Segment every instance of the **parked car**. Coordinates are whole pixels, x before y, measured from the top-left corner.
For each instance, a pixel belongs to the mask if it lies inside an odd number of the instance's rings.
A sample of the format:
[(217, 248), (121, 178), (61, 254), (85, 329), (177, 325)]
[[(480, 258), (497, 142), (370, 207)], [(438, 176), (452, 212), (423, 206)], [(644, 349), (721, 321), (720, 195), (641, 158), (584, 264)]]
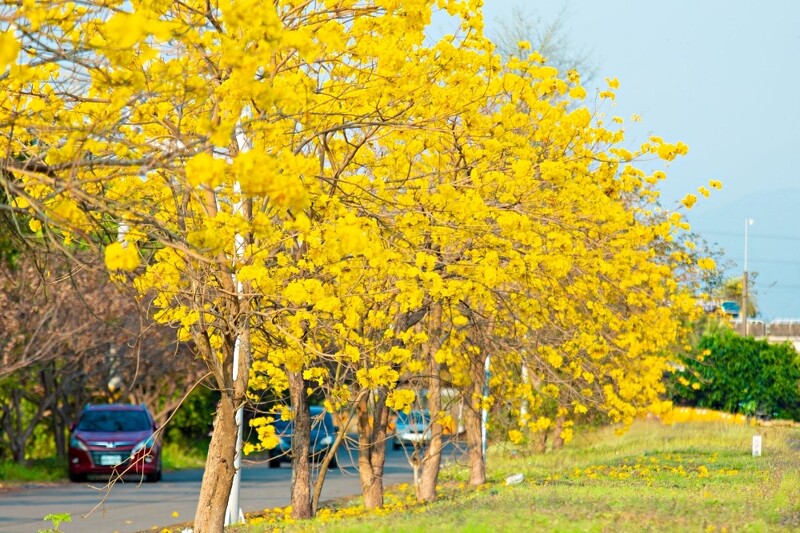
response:
[[(312, 460), (321, 460), (329, 451), (335, 440), (338, 429), (335, 425), (331, 414), (322, 407), (316, 406), (310, 406), (311, 425), (309, 455)], [(282, 462), (291, 462), (292, 452), (292, 438), (294, 431), (294, 421), (286, 421), (278, 419), (274, 424), (279, 441), (279, 445), (269, 451), (269, 458), (268, 463), (270, 468), (278, 468)], [(334, 468), (338, 465), (334, 454), (328, 466)]]
[(408, 443), (415, 444), (425, 444), (431, 440), (431, 420), (429, 411), (425, 410), (411, 410), (408, 414), (402, 411), (398, 412), (395, 424), (395, 429), (394, 438), (392, 444), (394, 449), (399, 449)]
[(122, 404), (87, 404), (82, 411), (77, 423), (71, 426), (68, 455), (69, 479), (76, 482), (86, 480), (88, 475), (134, 474), (143, 476), (147, 482), (158, 482), (162, 476), (162, 461), (161, 444), (156, 432), (158, 427), (149, 411), (145, 405)]

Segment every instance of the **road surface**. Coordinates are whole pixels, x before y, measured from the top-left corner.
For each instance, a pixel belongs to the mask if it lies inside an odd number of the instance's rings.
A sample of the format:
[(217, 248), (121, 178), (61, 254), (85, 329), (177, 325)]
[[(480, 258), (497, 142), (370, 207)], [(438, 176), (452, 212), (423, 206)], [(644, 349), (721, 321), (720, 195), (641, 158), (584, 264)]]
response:
[[(41, 486), (0, 494), (0, 533), (34, 533), (53, 526), (43, 519), (45, 515), (56, 513), (70, 513), (72, 521), (61, 525), (59, 530), (65, 533), (136, 533), (156, 530), (193, 520), (199, 495), (203, 469), (165, 471), (161, 483), (140, 483), (136, 477), (117, 484), (106, 495), (103, 479), (86, 483), (63, 483), (50, 486)], [(242, 470), (240, 493), (240, 506), (245, 513), (289, 505), (291, 467), (285, 463), (278, 469), (271, 469), (264, 463), (244, 463)], [(337, 457), (341, 467), (328, 472), (322, 495), (323, 501), (361, 493), (356, 467), (356, 457), (341, 449)], [(395, 450), (388, 446), (384, 486), (413, 481), (413, 473), (403, 450)], [(443, 460), (451, 460), (460, 454), (452, 445), (448, 445)]]

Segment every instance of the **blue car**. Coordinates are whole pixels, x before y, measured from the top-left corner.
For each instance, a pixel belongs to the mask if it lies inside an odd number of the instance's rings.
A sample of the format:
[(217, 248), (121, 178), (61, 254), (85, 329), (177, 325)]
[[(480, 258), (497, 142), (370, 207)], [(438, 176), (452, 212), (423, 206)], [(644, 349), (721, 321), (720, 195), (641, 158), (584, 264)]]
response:
[[(310, 406), (311, 423), (309, 455), (312, 461), (321, 460), (328, 452), (335, 440), (337, 432), (337, 428), (334, 424), (331, 414), (322, 407)], [(284, 421), (280, 419), (274, 422), (276, 433), (279, 438), (279, 445), (269, 451), (268, 463), (270, 468), (279, 468), (282, 462), (290, 463), (292, 455), (292, 438), (294, 430), (294, 421)], [(329, 467), (333, 468), (337, 466), (336, 455), (330, 460)]]

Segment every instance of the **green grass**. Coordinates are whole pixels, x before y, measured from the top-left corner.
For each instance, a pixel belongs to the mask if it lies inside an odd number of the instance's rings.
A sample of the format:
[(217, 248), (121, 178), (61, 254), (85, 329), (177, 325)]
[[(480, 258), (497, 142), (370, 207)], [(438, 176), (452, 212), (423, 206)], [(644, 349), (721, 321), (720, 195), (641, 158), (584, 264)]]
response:
[(165, 443), (162, 450), (162, 458), (163, 468), (167, 470), (171, 470), (191, 468), (204, 468), (206, 461), (206, 454), (209, 442), (205, 441), (193, 447), (181, 446), (175, 443)]
[(67, 467), (66, 462), (52, 458), (32, 461), (24, 465), (20, 465), (13, 462), (0, 462), (0, 485), (11, 485), (29, 483), (37, 483), (58, 481), (67, 478)]
[[(440, 475), (439, 500), (423, 506), (415, 502), (413, 487), (405, 485), (387, 489), (385, 510), (365, 514), (358, 497), (326, 504), (314, 520), (295, 523), (285, 519), (285, 508), (250, 517), (248, 525), (231, 528), (231, 532), (260, 533), (276, 529), (287, 532), (429, 532), (562, 531), (566, 532), (645, 531), (800, 531), (800, 429), (784, 427), (755, 428), (721, 423), (685, 423), (669, 426), (653, 421), (640, 421), (620, 437), (610, 427), (582, 434), (563, 449), (539, 455), (522, 446), (491, 448), (488, 461), (489, 483), (477, 488), (468, 486), (468, 472), (464, 463), (447, 466)], [(66, 478), (66, 465), (54, 459), (23, 466), (0, 462), (0, 484), (55, 481)], [(203, 454), (169, 445), (164, 450), (164, 468), (203, 467)], [(752, 435), (763, 435), (763, 457), (751, 457)], [(525, 474), (523, 483), (507, 486), (504, 479), (516, 473)]]
[[(254, 533), (276, 529), (283, 531), (367, 532), (528, 531), (600, 532), (609, 531), (798, 531), (800, 527), (800, 430), (783, 427), (758, 428), (710, 423), (689, 423), (667, 426), (654, 421), (640, 421), (621, 437), (609, 428), (589, 433), (561, 450), (537, 455), (522, 447), (493, 449), (488, 464), (490, 482), (476, 489), (466, 485), (467, 471), (464, 465), (449, 466), (442, 472), (439, 501), (426, 505), (415, 505), (412, 487), (397, 487), (388, 492), (386, 512), (362, 513), (358, 499), (334, 503), (315, 520), (290, 524), (279, 511), (252, 518), (250, 525), (235, 530)], [(764, 437), (763, 457), (751, 457), (751, 442), (756, 431)], [(524, 473), (523, 483), (507, 486), (504, 479), (515, 473)]]
[[(40, 483), (66, 480), (68, 476), (67, 461), (55, 458), (30, 460), (24, 465), (19, 465), (10, 461), (0, 462), (0, 487), (11, 487), (28, 483)], [(180, 446), (174, 443), (166, 443), (163, 448), (162, 454), (163, 468), (167, 470), (173, 470), (191, 468), (205, 468), (207, 442), (199, 443), (194, 447)]]

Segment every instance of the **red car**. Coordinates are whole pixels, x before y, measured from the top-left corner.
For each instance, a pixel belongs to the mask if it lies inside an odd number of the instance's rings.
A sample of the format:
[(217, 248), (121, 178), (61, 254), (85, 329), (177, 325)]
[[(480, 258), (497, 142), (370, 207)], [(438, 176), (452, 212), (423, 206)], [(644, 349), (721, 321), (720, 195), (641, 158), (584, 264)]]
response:
[(145, 405), (121, 404), (86, 404), (77, 423), (72, 425), (68, 452), (70, 481), (85, 481), (88, 475), (98, 475), (127, 474), (143, 476), (147, 482), (158, 482), (162, 476), (161, 444), (156, 433), (158, 427), (149, 411)]

